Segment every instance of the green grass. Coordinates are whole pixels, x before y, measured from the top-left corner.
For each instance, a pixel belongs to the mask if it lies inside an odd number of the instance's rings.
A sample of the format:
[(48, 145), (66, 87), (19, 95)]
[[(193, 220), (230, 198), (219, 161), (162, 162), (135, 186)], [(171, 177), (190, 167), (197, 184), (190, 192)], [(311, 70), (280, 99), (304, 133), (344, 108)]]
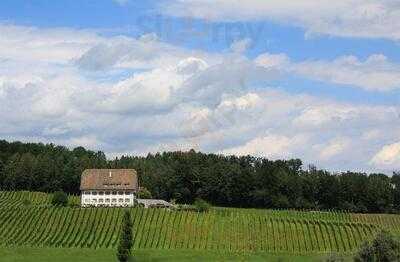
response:
[[(143, 261), (278, 261), (303, 262), (316, 261), (314, 262), (324, 261), (325, 255), (296, 256), (281, 254), (272, 255), (267, 253), (253, 252), (223, 252), (199, 250), (145, 250), (134, 251), (132, 261), (138, 262)], [(16, 248), (0, 248), (0, 260), (3, 262), (55, 262), (53, 261), (62, 262), (78, 261), (81, 262), (103, 262), (116, 261), (115, 251), (111, 249), (97, 249), (53, 248), (35, 248), (20, 247)], [(349, 256), (346, 261), (351, 261)]]

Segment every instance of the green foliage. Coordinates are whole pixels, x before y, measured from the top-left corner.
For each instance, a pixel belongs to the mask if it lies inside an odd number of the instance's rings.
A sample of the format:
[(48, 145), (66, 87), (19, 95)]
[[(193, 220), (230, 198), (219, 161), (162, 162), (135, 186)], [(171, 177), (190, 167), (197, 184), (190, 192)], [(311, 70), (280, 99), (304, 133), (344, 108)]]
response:
[(152, 199), (152, 195), (150, 191), (147, 188), (141, 187), (137, 194), (137, 198), (142, 199)]
[(131, 218), (129, 210), (127, 210), (124, 212), (121, 229), (121, 233), (118, 246), (117, 249), (117, 257), (120, 262), (127, 262), (131, 254), (131, 249), (133, 245), (133, 241), (132, 224)]
[(145, 157), (139, 156), (124, 156), (108, 161), (103, 152), (95, 152), (79, 147), (71, 150), (65, 147), (51, 144), (10, 142), (0, 140), (0, 189), (8, 191), (23, 190), (49, 192), (59, 189), (69, 194), (79, 194), (80, 176), (85, 168), (132, 168), (137, 169), (141, 185), (148, 188), (139, 193), (139, 198), (176, 199), (177, 203), (193, 203), (196, 198), (201, 198), (216, 206), (259, 208), (287, 208), (323, 210), (344, 210), (353, 212), (374, 213), (400, 212), (400, 173), (395, 173), (391, 179), (385, 174), (370, 174), (351, 172), (335, 174), (312, 167), (307, 170), (302, 170), (302, 163), (300, 159), (280, 160), (271, 160), (264, 158), (248, 156), (241, 157), (206, 154), (192, 150), (185, 152), (169, 152), (150, 154)]
[(67, 206), (68, 202), (68, 198), (67, 194), (61, 191), (54, 192), (51, 200), (51, 204), (55, 206)]
[(202, 199), (199, 198), (195, 200), (194, 205), (197, 211), (200, 212), (208, 212), (210, 210), (211, 206), (209, 203)]
[(107, 161), (104, 152), (95, 152), (87, 150), (81, 147), (71, 150), (65, 147), (52, 144), (11, 142), (0, 140), (0, 188), (3, 190), (25, 190), (47, 192), (52, 192), (56, 189), (59, 189), (70, 194), (79, 194), (80, 177), (84, 169), (89, 168), (103, 168), (107, 167)]
[(24, 199), (22, 202), (22, 203), (24, 206), (28, 206), (32, 204), (32, 202), (28, 199)]
[(359, 251), (354, 260), (354, 261), (359, 262), (393, 262), (400, 261), (400, 244), (399, 240), (394, 238), (391, 234), (385, 231), (381, 231), (371, 243), (365, 242), (361, 247)]

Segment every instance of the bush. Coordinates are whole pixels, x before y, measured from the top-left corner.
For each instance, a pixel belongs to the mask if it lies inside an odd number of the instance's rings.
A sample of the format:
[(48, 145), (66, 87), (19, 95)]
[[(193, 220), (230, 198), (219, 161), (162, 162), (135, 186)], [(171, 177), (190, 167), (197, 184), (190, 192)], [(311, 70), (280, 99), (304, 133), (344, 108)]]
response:
[(142, 199), (152, 199), (152, 195), (150, 191), (147, 189), (143, 187), (144, 188), (140, 188), (137, 194), (137, 198)]
[(385, 231), (381, 231), (371, 243), (365, 242), (360, 249), (358, 253), (354, 259), (354, 261), (359, 262), (366, 262), (385, 261), (389, 262), (400, 261), (400, 244), (399, 240), (394, 238), (391, 234)]
[(30, 206), (32, 204), (30, 200), (28, 199), (24, 199), (22, 203), (24, 206)]
[(198, 198), (199, 199), (196, 199), (194, 203), (195, 209), (199, 212), (205, 212), (209, 211), (209, 210), (211, 206), (209, 203), (202, 199)]
[(61, 191), (58, 191), (53, 194), (52, 199), (51, 201), (52, 205), (57, 206), (67, 206), (68, 202), (68, 198), (67, 194)]

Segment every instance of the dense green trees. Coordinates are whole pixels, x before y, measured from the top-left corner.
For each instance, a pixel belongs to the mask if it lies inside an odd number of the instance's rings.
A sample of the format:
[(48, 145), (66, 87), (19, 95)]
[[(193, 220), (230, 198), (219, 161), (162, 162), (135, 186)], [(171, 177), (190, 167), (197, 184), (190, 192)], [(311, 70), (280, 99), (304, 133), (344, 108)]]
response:
[(51, 192), (60, 190), (72, 194), (79, 194), (80, 173), (87, 168), (135, 168), (139, 173), (140, 186), (148, 189), (154, 198), (169, 200), (173, 199), (180, 203), (193, 203), (196, 198), (201, 198), (214, 205), (238, 207), (314, 209), (337, 209), (355, 212), (394, 212), (400, 210), (400, 173), (395, 173), (391, 178), (383, 174), (370, 174), (351, 172), (335, 174), (310, 166), (306, 171), (302, 167), (302, 162), (298, 159), (273, 161), (268, 159), (249, 156), (240, 157), (205, 154), (192, 150), (188, 152), (169, 152), (150, 154), (145, 157), (133, 156), (124, 156), (108, 161), (103, 152), (95, 152), (79, 147), (72, 150), (51, 144), (46, 145), (42, 144), (0, 141), (0, 190), (25, 190)]
[(0, 140), (0, 188), (3, 190), (25, 190), (49, 192), (53, 192), (59, 190), (70, 193), (79, 193), (80, 176), (83, 170), (87, 168), (98, 168), (107, 167), (107, 161), (104, 153), (88, 151), (81, 147), (71, 150), (61, 146), (56, 146), (52, 144), (45, 145), (40, 143), (26, 143), (16, 142), (10, 143)]

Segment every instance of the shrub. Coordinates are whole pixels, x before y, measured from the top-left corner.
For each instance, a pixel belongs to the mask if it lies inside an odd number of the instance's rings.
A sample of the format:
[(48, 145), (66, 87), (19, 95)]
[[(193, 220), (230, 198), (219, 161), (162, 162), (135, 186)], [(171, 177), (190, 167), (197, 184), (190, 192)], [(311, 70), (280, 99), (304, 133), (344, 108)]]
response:
[(28, 199), (24, 199), (22, 202), (23, 205), (26, 206), (30, 206), (32, 204), (30, 200)]
[(359, 262), (366, 262), (385, 261), (389, 262), (394, 261), (400, 261), (400, 244), (399, 240), (395, 239), (391, 234), (385, 231), (381, 231), (371, 243), (365, 242), (361, 247), (358, 253), (354, 259), (354, 261)]
[(140, 188), (137, 194), (137, 198), (142, 199), (151, 199), (152, 197), (152, 196), (151, 192), (147, 189), (143, 187), (141, 188)]
[(209, 210), (211, 206), (209, 203), (202, 199), (199, 198), (195, 200), (194, 205), (197, 211), (200, 212), (205, 212), (209, 211)]
[(51, 200), (52, 205), (57, 206), (67, 206), (68, 202), (68, 198), (67, 194), (61, 191), (58, 191), (54, 193)]
[(129, 210), (126, 210), (123, 217), (121, 233), (117, 250), (117, 257), (120, 262), (124, 262), (128, 261), (129, 257), (131, 254), (131, 249), (133, 245), (133, 240), (132, 223), (130, 214)]

